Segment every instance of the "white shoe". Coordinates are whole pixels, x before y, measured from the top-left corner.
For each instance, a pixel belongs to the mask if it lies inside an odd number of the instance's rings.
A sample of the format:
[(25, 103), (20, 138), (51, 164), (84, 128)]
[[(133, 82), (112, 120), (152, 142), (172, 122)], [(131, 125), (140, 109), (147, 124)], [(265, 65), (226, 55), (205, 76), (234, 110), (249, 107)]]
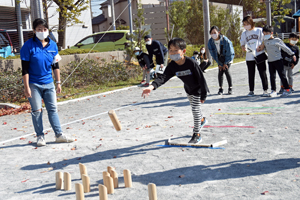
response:
[(276, 97), (277, 96), (277, 92), (272, 90), (270, 94), (268, 95), (271, 97)]
[(46, 144), (45, 139), (43, 134), (42, 136), (38, 136), (37, 139), (37, 146), (45, 146)]
[(267, 90), (264, 90), (263, 95), (262, 93), (262, 97), (269, 97), (269, 92), (268, 94)]
[(70, 143), (75, 141), (75, 139), (71, 138), (69, 138), (65, 135), (64, 134), (60, 135), (58, 138), (57, 137), (55, 142), (58, 143)]

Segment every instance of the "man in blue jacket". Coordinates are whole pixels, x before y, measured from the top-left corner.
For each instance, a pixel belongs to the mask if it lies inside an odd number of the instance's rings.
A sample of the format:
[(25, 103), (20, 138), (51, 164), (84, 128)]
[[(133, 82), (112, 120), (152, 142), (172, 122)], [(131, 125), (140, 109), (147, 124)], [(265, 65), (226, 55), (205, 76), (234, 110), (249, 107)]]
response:
[(208, 42), (208, 48), (213, 59), (218, 63), (219, 69), (218, 79), (219, 81), (219, 90), (218, 94), (221, 95), (223, 94), (223, 74), (225, 73), (228, 83), (229, 88), (228, 89), (228, 94), (233, 94), (232, 89), (232, 79), (229, 70), (230, 66), (233, 62), (234, 55), (235, 55), (233, 46), (231, 41), (225, 36), (221, 34), (219, 29), (217, 26), (213, 26), (210, 31), (211, 37)]
[(146, 35), (144, 38), (146, 45), (147, 50), (149, 54), (150, 63), (153, 63), (153, 55), (157, 56), (156, 57), (156, 64), (157, 64), (156, 68), (156, 73), (163, 74), (164, 70), (167, 65), (168, 57), (168, 49), (160, 42), (156, 40), (152, 40), (151, 36), (150, 35)]

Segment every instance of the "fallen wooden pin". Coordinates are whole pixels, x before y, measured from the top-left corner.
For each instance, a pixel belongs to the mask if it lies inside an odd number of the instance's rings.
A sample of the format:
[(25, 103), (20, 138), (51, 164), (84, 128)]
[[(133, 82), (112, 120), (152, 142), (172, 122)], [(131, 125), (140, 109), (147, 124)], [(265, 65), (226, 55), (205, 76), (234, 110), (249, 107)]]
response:
[(180, 146), (195, 147), (218, 147), (222, 145), (227, 143), (227, 140), (223, 140), (215, 143), (210, 144), (206, 144), (202, 143), (196, 144), (186, 143), (182, 142), (178, 143), (171, 141), (171, 138), (169, 138), (168, 141), (168, 145)]

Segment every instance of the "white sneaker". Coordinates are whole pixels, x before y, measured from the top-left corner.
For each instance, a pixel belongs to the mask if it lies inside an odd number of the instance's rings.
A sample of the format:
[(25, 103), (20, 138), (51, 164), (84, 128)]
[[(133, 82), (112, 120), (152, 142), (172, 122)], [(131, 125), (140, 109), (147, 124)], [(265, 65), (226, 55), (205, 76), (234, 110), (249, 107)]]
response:
[(55, 142), (58, 143), (70, 143), (75, 141), (75, 139), (71, 138), (69, 138), (65, 135), (64, 134), (60, 135), (58, 138), (57, 137)]
[(45, 139), (43, 134), (42, 136), (38, 136), (37, 139), (37, 146), (45, 146), (46, 144)]
[(262, 97), (269, 97), (269, 92), (268, 94), (267, 90), (264, 90), (263, 95), (262, 93)]
[(292, 93), (291, 88), (289, 91), (285, 90), (283, 92), (281, 96), (282, 97), (287, 97), (288, 96)]
[(270, 94), (268, 95), (271, 97), (276, 97), (277, 96), (277, 92), (272, 90)]

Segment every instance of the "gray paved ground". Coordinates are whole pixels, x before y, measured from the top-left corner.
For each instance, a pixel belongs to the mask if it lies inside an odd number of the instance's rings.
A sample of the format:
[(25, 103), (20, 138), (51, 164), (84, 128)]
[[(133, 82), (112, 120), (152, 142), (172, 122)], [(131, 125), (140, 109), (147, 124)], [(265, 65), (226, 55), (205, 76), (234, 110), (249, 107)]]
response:
[[(122, 91), (59, 105), (59, 113), (64, 132), (76, 138), (77, 142), (69, 144), (54, 144), (54, 135), (52, 130), (46, 136), (47, 146), (35, 149), (36, 138), (30, 136), (3, 143), (3, 141), (33, 133), (30, 113), (13, 116), (0, 117), (0, 178), (0, 199), (75, 199), (75, 183), (81, 182), (78, 163), (85, 163), (91, 180), (91, 192), (84, 195), (88, 199), (99, 199), (97, 185), (102, 182), (102, 171), (105, 171), (107, 166), (114, 166), (119, 176), (120, 188), (115, 190), (114, 194), (109, 196), (109, 200), (139, 200), (148, 199), (147, 185), (151, 182), (157, 185), (158, 200), (201, 199), (299, 199), (300, 169), (299, 146), (300, 142), (299, 113), (300, 82), (298, 73), (294, 76), (296, 92), (286, 98), (270, 98), (260, 97), (262, 91), (258, 72), (256, 76), (256, 97), (246, 97), (248, 90), (246, 65), (243, 63), (232, 66), (231, 70), (234, 84), (234, 95), (217, 96), (217, 70), (208, 71), (205, 75), (211, 92), (202, 108), (203, 112), (208, 119), (210, 126), (254, 126), (254, 128), (222, 128), (214, 127), (202, 129), (203, 143), (215, 142), (226, 139), (228, 143), (223, 145), (224, 149), (161, 147), (155, 145), (164, 145), (169, 137), (184, 139), (188, 141), (192, 132), (193, 121), (190, 107), (180, 80), (175, 78), (154, 92), (145, 100), (141, 98), (142, 88), (135, 87)], [(59, 171), (72, 173), (72, 191), (55, 190), (55, 174)], [(124, 129), (119, 132), (115, 131), (106, 111), (119, 108), (116, 112)], [(132, 171), (133, 188), (124, 188), (123, 169), (128, 169)], [(50, 128), (45, 111), (44, 116), (45, 129)], [(269, 195), (261, 195), (265, 191), (269, 191)], [(294, 71), (298, 71), (300, 67), (296, 67)], [(2, 125), (5, 121), (8, 125)], [(183, 179), (178, 177), (184, 175)]]

